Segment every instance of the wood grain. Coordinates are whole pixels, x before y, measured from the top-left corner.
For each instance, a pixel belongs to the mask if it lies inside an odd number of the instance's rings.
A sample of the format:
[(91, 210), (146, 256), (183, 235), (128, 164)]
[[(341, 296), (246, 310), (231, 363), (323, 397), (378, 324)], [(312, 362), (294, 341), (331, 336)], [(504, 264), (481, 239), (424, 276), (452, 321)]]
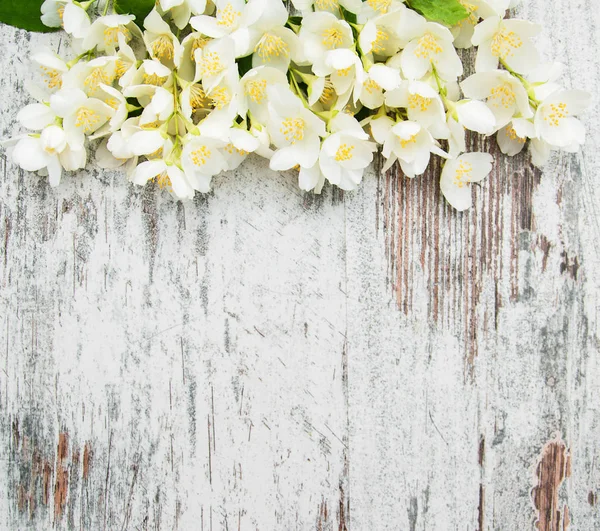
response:
[[(456, 214), (440, 197), (436, 164), (423, 178), (410, 180), (394, 172), (380, 176), (373, 167), (359, 191), (345, 194), (327, 189), (322, 198), (298, 192), (294, 173), (272, 173), (260, 159), (249, 159), (240, 170), (217, 178), (213, 192), (186, 205), (174, 202), (157, 188), (134, 188), (118, 173), (91, 170), (65, 178), (59, 189), (3, 160), (0, 174), (0, 437), (0, 529), (165, 530), (496, 530), (589, 531), (600, 527), (597, 501), (600, 479), (598, 459), (600, 375), (598, 328), (599, 295), (600, 113), (596, 105), (584, 118), (590, 136), (581, 155), (557, 154), (543, 173), (531, 167), (525, 155), (510, 160), (499, 155), (492, 141), (471, 138), (469, 147), (496, 155), (493, 174), (475, 190), (472, 211)], [(590, 0), (544, 2), (526, 2), (518, 13), (547, 27), (539, 45), (547, 58), (555, 56), (566, 64), (566, 84), (597, 93), (600, 71), (595, 51), (600, 34), (600, 13)], [(29, 101), (23, 87), (32, 74), (24, 55), (43, 44), (62, 47), (59, 36), (31, 35), (3, 26), (0, 116), (2, 136), (14, 135), (16, 110)]]

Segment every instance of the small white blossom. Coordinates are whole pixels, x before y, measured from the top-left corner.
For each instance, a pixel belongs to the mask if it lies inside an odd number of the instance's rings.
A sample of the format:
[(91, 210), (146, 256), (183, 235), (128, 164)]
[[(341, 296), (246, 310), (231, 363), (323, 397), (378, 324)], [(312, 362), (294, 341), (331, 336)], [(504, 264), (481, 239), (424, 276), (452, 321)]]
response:
[(475, 65), (477, 72), (483, 72), (497, 70), (499, 62), (503, 62), (514, 71), (523, 74), (527, 73), (535, 67), (539, 60), (539, 55), (531, 40), (540, 30), (540, 26), (524, 20), (504, 20), (496, 16), (488, 18), (476, 26), (472, 40), (473, 45), (478, 47)]
[(455, 159), (448, 160), (445, 164), (441, 174), (440, 183), (441, 191), (448, 202), (455, 208), (460, 211), (466, 210), (471, 206), (472, 198), (470, 183), (479, 182), (488, 176), (492, 169), (493, 157), (486, 153), (466, 153)]
[(375, 143), (368, 141), (368, 136), (355, 118), (340, 112), (336, 117), (332, 119), (329, 125), (332, 134), (325, 139), (322, 144), (319, 159), (319, 163), (322, 174), (326, 177), (329, 182), (344, 190), (354, 190), (361, 183), (365, 168), (373, 161), (373, 153), (377, 148)]
[(268, 128), (273, 143), (279, 148), (271, 159), (270, 164), (271, 169), (278, 170), (286, 170), (298, 165), (302, 167), (312, 167), (318, 159), (320, 147), (320, 137), (325, 136), (325, 123), (304, 106), (301, 100), (288, 89), (278, 86), (267, 87), (269, 102), (269, 123)]

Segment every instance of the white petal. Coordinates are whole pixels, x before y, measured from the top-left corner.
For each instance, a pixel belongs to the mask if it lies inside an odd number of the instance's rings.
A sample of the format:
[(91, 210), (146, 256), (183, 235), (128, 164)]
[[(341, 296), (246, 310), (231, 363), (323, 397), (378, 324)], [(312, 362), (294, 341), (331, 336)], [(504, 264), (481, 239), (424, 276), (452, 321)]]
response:
[(52, 109), (48, 106), (40, 103), (38, 104), (32, 104), (25, 107), (18, 113), (17, 120), (25, 127), (32, 130), (40, 130), (51, 124), (55, 121), (56, 116)]
[(149, 161), (143, 162), (136, 167), (131, 177), (132, 182), (139, 185), (143, 185), (147, 183), (147, 181), (167, 170), (166, 164), (161, 159), (157, 161)]

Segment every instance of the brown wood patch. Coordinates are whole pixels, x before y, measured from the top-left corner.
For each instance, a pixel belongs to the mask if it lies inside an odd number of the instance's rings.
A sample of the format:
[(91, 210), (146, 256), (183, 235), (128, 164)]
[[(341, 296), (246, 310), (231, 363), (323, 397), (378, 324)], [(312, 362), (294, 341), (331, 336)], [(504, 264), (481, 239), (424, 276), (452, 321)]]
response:
[(568, 508), (566, 504), (561, 508), (559, 501), (559, 489), (564, 480), (571, 475), (571, 454), (565, 442), (558, 438), (548, 442), (544, 447), (536, 470), (537, 484), (532, 491), (533, 502), (537, 511), (535, 527), (541, 531), (567, 531), (570, 521)]

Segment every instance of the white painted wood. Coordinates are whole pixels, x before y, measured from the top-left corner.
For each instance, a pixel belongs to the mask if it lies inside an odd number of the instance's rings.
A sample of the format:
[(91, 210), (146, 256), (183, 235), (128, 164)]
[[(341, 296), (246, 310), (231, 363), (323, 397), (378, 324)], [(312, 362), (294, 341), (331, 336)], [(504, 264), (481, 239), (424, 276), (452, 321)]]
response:
[[(259, 159), (250, 160), (238, 171), (216, 179), (214, 193), (186, 205), (177, 204), (159, 190), (134, 188), (118, 173), (91, 170), (65, 179), (58, 190), (4, 162), (0, 192), (0, 423), (0, 529), (207, 529), (495, 530), (532, 529), (537, 513), (529, 491), (537, 484), (536, 465), (546, 442), (559, 435), (572, 452), (572, 474), (558, 490), (561, 511), (568, 504), (571, 530), (587, 531), (600, 526), (595, 497), (600, 486), (597, 452), (600, 430), (596, 403), (599, 395), (597, 242), (600, 235), (598, 106), (583, 118), (590, 134), (582, 155), (557, 155), (541, 177), (523, 159), (498, 161), (496, 174), (477, 191), (475, 209), (461, 216), (444, 206), (431, 178), (403, 184), (371, 174), (357, 193), (328, 192), (317, 198), (297, 191), (292, 173), (275, 174)], [(540, 42), (544, 54), (565, 62), (567, 84), (597, 93), (600, 75), (596, 51), (600, 22), (594, 3), (534, 0), (518, 11), (546, 27)], [(28, 101), (22, 85), (30, 75), (26, 54), (46, 42), (58, 47), (58, 37), (29, 34), (1, 26), (0, 129), (4, 137), (15, 133), (15, 112)]]

